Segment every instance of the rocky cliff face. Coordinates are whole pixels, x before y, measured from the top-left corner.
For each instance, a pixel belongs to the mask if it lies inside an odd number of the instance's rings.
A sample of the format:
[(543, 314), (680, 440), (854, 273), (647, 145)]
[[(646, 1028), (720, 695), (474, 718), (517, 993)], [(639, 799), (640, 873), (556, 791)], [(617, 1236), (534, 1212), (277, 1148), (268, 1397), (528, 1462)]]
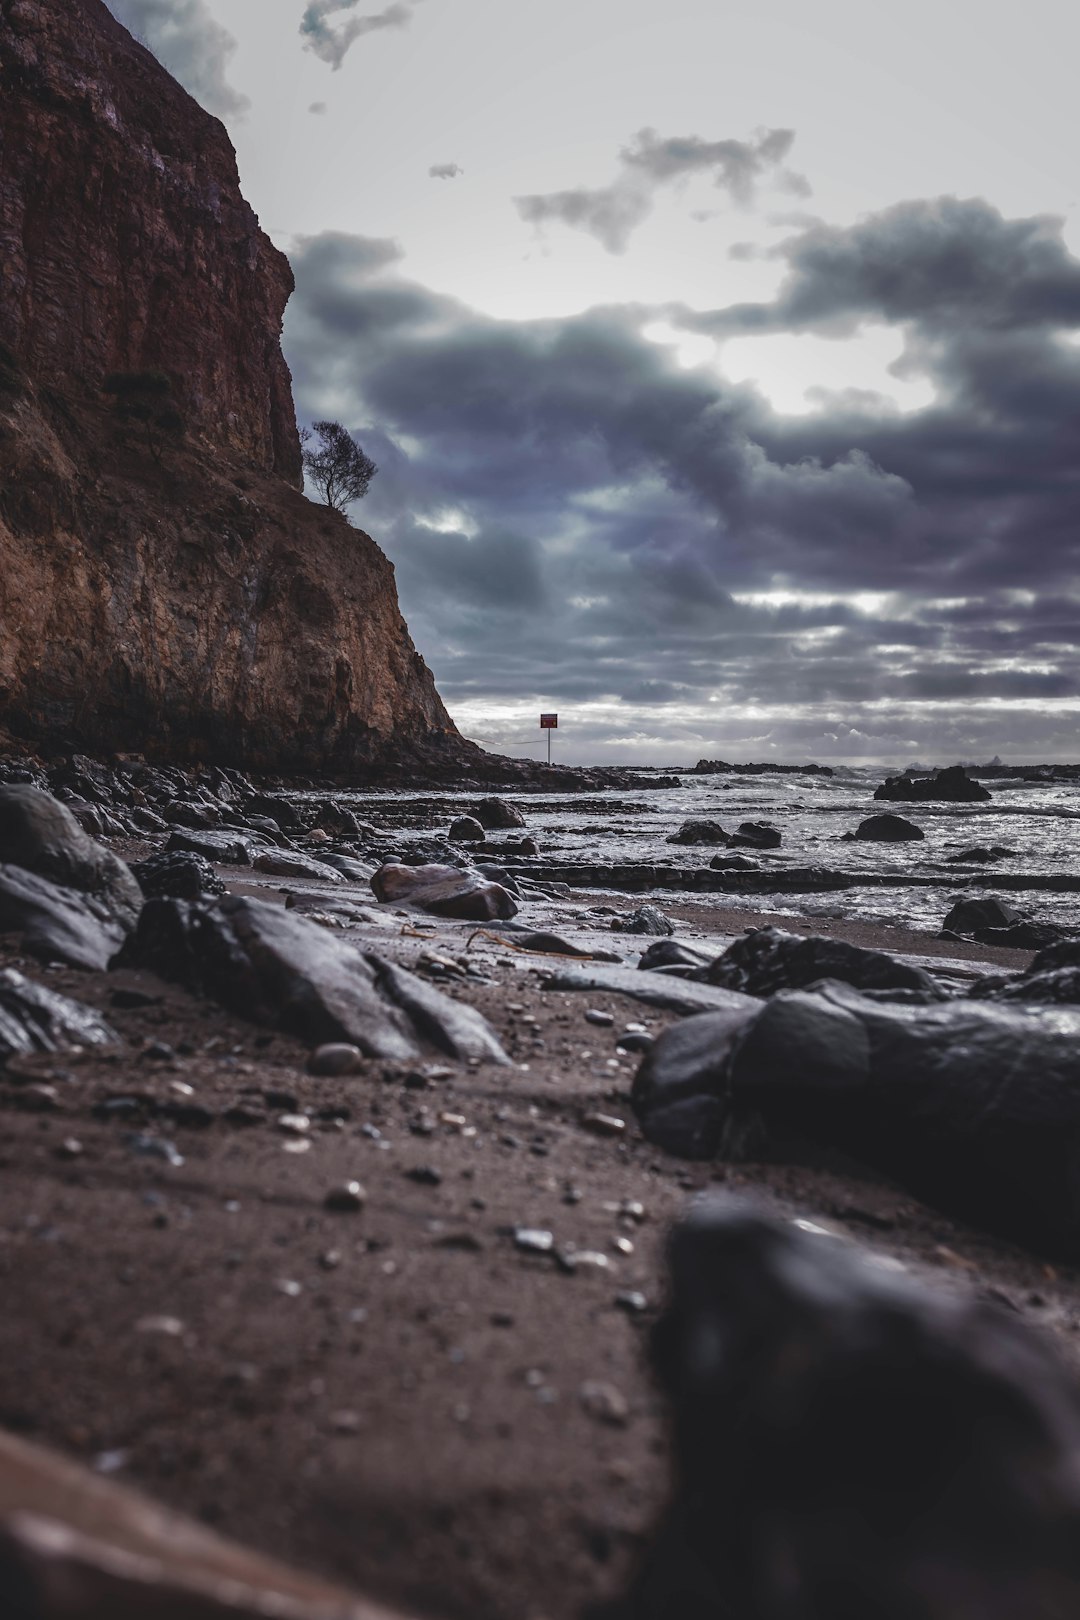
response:
[(222, 125), (202, 110), (97, 0), (0, 0), (0, 725), (51, 744), (223, 761), (255, 768), (347, 772), (396, 758), (469, 758), (398, 611), (392, 567), (371, 539), (302, 495), (300, 449), (279, 330), (293, 275), (240, 194), (233, 150)]

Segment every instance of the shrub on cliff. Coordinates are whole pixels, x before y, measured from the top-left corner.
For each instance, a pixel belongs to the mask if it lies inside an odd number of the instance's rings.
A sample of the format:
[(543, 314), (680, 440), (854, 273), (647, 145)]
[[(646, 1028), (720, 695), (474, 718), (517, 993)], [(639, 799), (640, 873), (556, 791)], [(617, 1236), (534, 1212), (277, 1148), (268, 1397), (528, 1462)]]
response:
[(113, 396), (113, 412), (122, 421), (141, 425), (147, 447), (156, 462), (160, 464), (162, 447), (167, 440), (181, 437), (185, 431), (185, 423), (173, 400), (171, 379), (164, 373), (150, 370), (137, 372), (114, 372), (106, 376), (102, 386), (105, 393)]
[(303, 456), (304, 470), (321, 495), (325, 503), (338, 512), (344, 513), (351, 502), (364, 497), (378, 469), (375, 463), (365, 454), (357, 441), (339, 422), (321, 421), (314, 424), (314, 431), (319, 441), (319, 449), (306, 448), (313, 436), (310, 430), (302, 428), (300, 436), (304, 445)]

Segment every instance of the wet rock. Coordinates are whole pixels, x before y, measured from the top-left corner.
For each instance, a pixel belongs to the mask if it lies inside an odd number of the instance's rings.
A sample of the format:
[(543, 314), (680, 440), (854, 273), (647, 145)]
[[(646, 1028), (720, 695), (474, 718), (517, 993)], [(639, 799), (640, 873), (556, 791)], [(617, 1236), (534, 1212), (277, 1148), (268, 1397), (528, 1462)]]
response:
[(926, 777), (912, 777), (906, 774), (889, 777), (874, 793), (875, 800), (889, 800), (907, 802), (972, 802), (989, 800), (993, 796), (981, 783), (971, 779), (961, 766), (953, 766)]
[(76, 967), (104, 971), (126, 937), (126, 928), (103, 902), (76, 889), (59, 885), (18, 865), (1, 865), (0, 870), (0, 932), (20, 935), (22, 948), (45, 961), (62, 961)]
[(260, 851), (254, 855), (251, 864), (254, 870), (269, 875), (300, 879), (315, 879), (337, 885), (344, 881), (343, 875), (334, 867), (301, 852), (275, 849)]
[(346, 881), (366, 884), (369, 883), (374, 869), (370, 864), (364, 864), (354, 858), (330, 851), (319, 855), (320, 862), (337, 870)]
[(286, 798), (273, 794), (264, 793), (248, 796), (245, 801), (245, 811), (252, 816), (270, 818), (279, 829), (285, 832), (302, 832), (304, 828), (304, 820), (298, 808)]
[(882, 842), (919, 841), (925, 838), (924, 831), (902, 816), (889, 813), (881, 813), (862, 820), (852, 836), (855, 840)]
[(730, 837), (729, 842), (731, 846), (745, 846), (761, 849), (767, 849), (779, 847), (781, 843), (781, 835), (778, 829), (764, 822), (745, 822), (739, 825), (738, 831)]
[(597, 1136), (610, 1138), (623, 1136), (626, 1132), (626, 1121), (620, 1117), (592, 1110), (582, 1116), (581, 1123), (584, 1129)]
[(132, 870), (145, 896), (170, 896), (178, 898), (193, 899), (202, 894), (224, 893), (225, 885), (206, 858), (189, 851), (163, 850), (132, 866)]
[(981, 865), (998, 861), (1012, 854), (1012, 850), (1005, 846), (974, 846), (966, 849), (957, 854), (947, 857), (948, 864), (972, 864)]
[(639, 970), (678, 969), (694, 970), (708, 966), (715, 958), (713, 954), (691, 945), (663, 938), (651, 944), (642, 952), (637, 965)]
[(753, 872), (758, 870), (758, 864), (747, 856), (729, 855), (715, 856), (710, 862), (710, 869), (722, 872)]
[(959, 1293), (926, 1291), (839, 1241), (809, 1234), (743, 1206), (717, 1200), (701, 1205), (674, 1232), (670, 1247), (671, 1302), (654, 1335), (654, 1366), (673, 1409), (676, 1478), (672, 1501), (630, 1594), (608, 1612), (610, 1620), (669, 1620), (672, 1615), (751, 1617), (755, 1620), (836, 1620), (840, 1616), (930, 1620), (1052, 1620), (1080, 1609), (1080, 1482), (1074, 1459), (1080, 1449), (1080, 1409), (1074, 1380), (1047, 1344), (1030, 1333), (1016, 1315)]
[(494, 830), (524, 827), (526, 823), (524, 815), (515, 807), (498, 797), (488, 797), (468, 807), (468, 813), (477, 820), (484, 829)]
[(675, 934), (675, 924), (655, 906), (643, 905), (628, 914), (613, 919), (610, 926), (612, 931), (621, 933), (669, 936)]
[(325, 1196), (324, 1207), (333, 1213), (358, 1213), (363, 1209), (366, 1202), (367, 1194), (359, 1182), (354, 1180), (349, 1180), (331, 1189)]
[(540, 852), (540, 847), (536, 839), (531, 836), (526, 836), (519, 839), (508, 839), (500, 841), (486, 841), (478, 847), (478, 853), (499, 857), (500, 859), (537, 857)]
[(614, 962), (621, 962), (621, 958), (617, 953), (591, 949), (577, 945), (559, 935), (543, 930), (529, 930), (514, 924), (512, 930), (507, 930), (508, 938), (513, 948), (541, 954), (561, 955), (581, 959)]
[(592, 1025), (607, 1028), (614, 1027), (614, 1016), (610, 1011), (589, 1008), (584, 1015), (585, 1021)]
[(372, 952), (364, 952), (294, 912), (260, 901), (225, 895), (221, 900), (192, 902), (163, 899), (147, 901), (137, 931), (125, 949), (125, 962), (145, 967), (207, 995), (241, 1016), (295, 1033), (312, 1044), (345, 1042), (359, 1047), (363, 1054), (397, 1062), (425, 1055), (431, 1046), (453, 1058), (508, 1061), (486, 1021), (470, 1007), (453, 1001), (412, 974)]
[(286, 909), (310, 918), (323, 926), (343, 928), (355, 923), (374, 924), (385, 927), (389, 920), (376, 911), (373, 906), (365, 906), (352, 899), (347, 899), (340, 892), (315, 894), (294, 892), (287, 895), (285, 903)]
[[(695, 1018), (662, 1033), (640, 1068), (632, 1093), (646, 1136), (675, 1151), (682, 1136), (700, 1153), (740, 1153), (743, 1145), (813, 1143), (877, 1167), (931, 1201), (1014, 1238), (1072, 1256), (1080, 1253), (1080, 1011), (1062, 1007), (1013, 1006), (970, 1000), (915, 1007), (875, 1001), (842, 984), (826, 984), (815, 993), (781, 992), (739, 1023), (711, 1026)], [(701, 1128), (683, 1130), (689, 1113)]]
[(977, 936), (986, 930), (998, 930), (1007, 928), (1021, 921), (1019, 913), (994, 897), (959, 900), (951, 909), (943, 921), (943, 928), (954, 933)]
[(449, 829), (448, 838), (452, 843), (471, 844), (480, 844), (484, 842), (485, 836), (485, 829), (477, 819), (469, 815), (464, 815), (454, 820)]
[(518, 910), (515, 900), (501, 885), (486, 880), (476, 873), (438, 866), (410, 866), (391, 864), (383, 865), (372, 877), (370, 885), (378, 898), (407, 904), (434, 915), (473, 921), (512, 918)]
[(309, 1073), (318, 1076), (337, 1076), (355, 1073), (362, 1069), (365, 1061), (364, 1056), (358, 1047), (352, 1044), (339, 1042), (321, 1045), (310, 1054), (306, 1067)]
[(118, 1043), (119, 1037), (97, 1011), (29, 980), (16, 969), (0, 969), (0, 1064), (15, 1055), (61, 1051), (76, 1046), (100, 1046)]
[(1009, 1002), (1053, 1004), (1080, 1004), (1080, 941), (1072, 939), (1052, 944), (1038, 952), (1027, 970), (1018, 976), (994, 976), (979, 981), (970, 992), (972, 998)]
[(165, 849), (189, 851), (201, 855), (209, 861), (225, 864), (249, 866), (256, 854), (266, 847), (260, 839), (233, 831), (215, 831), (175, 830), (170, 836)]
[(0, 788), (0, 862), (25, 869), (58, 885), (81, 892), (100, 901), (126, 930), (133, 926), (143, 902), (142, 892), (127, 866), (115, 854), (90, 838), (67, 808), (49, 794), (29, 785), (13, 785)]
[(796, 936), (774, 927), (748, 930), (702, 972), (702, 981), (763, 998), (780, 991), (798, 989), (826, 979), (839, 980), (861, 989), (882, 991), (913, 990), (927, 994), (933, 999), (944, 999), (944, 994), (925, 970), (900, 962), (887, 954), (821, 936)]
[(544, 989), (556, 991), (613, 992), (628, 995), (643, 1003), (685, 1014), (737, 1007), (754, 1007), (758, 1004), (751, 998), (729, 990), (670, 976), (662, 972), (645, 972), (622, 966), (599, 965), (587, 967), (570, 967), (559, 969), (544, 981)]
[(513, 1234), (515, 1247), (523, 1252), (547, 1255), (553, 1252), (555, 1244), (554, 1236), (550, 1230), (521, 1227), (515, 1227)]
[(667, 838), (666, 843), (680, 845), (727, 845), (730, 837), (718, 822), (706, 819), (688, 819), (683, 822), (677, 832)]

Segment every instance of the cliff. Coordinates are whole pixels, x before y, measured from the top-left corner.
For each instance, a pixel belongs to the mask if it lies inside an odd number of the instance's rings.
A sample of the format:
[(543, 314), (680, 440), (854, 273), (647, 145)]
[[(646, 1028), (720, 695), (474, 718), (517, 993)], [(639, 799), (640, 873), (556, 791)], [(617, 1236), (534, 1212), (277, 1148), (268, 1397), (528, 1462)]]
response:
[(49, 746), (143, 751), (150, 756), (225, 762), (257, 769), (351, 773), (384, 763), (471, 761), (480, 753), (458, 736), (400, 616), (392, 567), (372, 539), (301, 493), (300, 447), (279, 331), (293, 276), (240, 193), (234, 153), (226, 133), (112, 17), (100, 0), (0, 0), (0, 726)]

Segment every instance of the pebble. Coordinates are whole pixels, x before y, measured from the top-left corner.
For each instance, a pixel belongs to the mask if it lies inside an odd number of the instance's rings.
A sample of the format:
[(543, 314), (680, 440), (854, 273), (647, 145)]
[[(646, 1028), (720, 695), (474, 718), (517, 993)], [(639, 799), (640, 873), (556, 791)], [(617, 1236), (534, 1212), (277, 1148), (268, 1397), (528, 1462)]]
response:
[(640, 1314), (648, 1309), (648, 1302), (646, 1297), (643, 1293), (636, 1291), (625, 1291), (616, 1295), (614, 1302), (617, 1307), (633, 1314)]
[(302, 1284), (297, 1281), (289, 1279), (278, 1279), (275, 1284), (276, 1290), (288, 1297), (293, 1298), (298, 1297), (303, 1291)]
[(648, 1051), (655, 1043), (655, 1037), (645, 1031), (626, 1031), (617, 1037), (617, 1049), (625, 1053), (636, 1053)]
[(567, 1248), (556, 1252), (556, 1258), (560, 1268), (571, 1275), (580, 1269), (611, 1270), (611, 1262), (608, 1256), (600, 1251)]
[(299, 1154), (308, 1152), (312, 1145), (309, 1138), (301, 1137), (294, 1137), (286, 1140), (282, 1145), (283, 1151), (294, 1154)]
[(59, 1093), (55, 1086), (39, 1083), (21, 1086), (14, 1095), (18, 1106), (26, 1111), (43, 1112), (54, 1110), (60, 1106)]
[(334, 1432), (340, 1434), (355, 1434), (361, 1429), (361, 1419), (359, 1414), (352, 1410), (341, 1410), (331, 1414), (330, 1425)]
[(318, 1263), (325, 1270), (332, 1270), (340, 1266), (343, 1257), (341, 1251), (336, 1249), (331, 1249), (323, 1252), (319, 1256)]
[(363, 1066), (364, 1061), (363, 1054), (357, 1046), (347, 1043), (329, 1043), (320, 1046), (311, 1053), (307, 1062), (307, 1069), (310, 1074), (320, 1076), (337, 1076), (355, 1073)]
[(294, 1135), (302, 1135), (310, 1130), (311, 1122), (307, 1115), (296, 1113), (286, 1113), (279, 1116), (276, 1122), (278, 1130), (284, 1133)]
[(581, 1123), (584, 1128), (597, 1135), (607, 1137), (622, 1135), (626, 1130), (626, 1121), (620, 1117), (606, 1114), (599, 1112), (591, 1112), (583, 1116)]
[(634, 1243), (628, 1238), (621, 1236), (613, 1240), (613, 1247), (622, 1255), (628, 1256), (634, 1254)]
[(124, 1138), (125, 1145), (135, 1154), (163, 1159), (172, 1167), (182, 1167), (185, 1161), (173, 1142), (168, 1139), (144, 1133), (131, 1133)]
[(555, 1242), (553, 1233), (549, 1230), (516, 1226), (514, 1230), (514, 1243), (519, 1250), (530, 1253), (548, 1254), (553, 1251)]
[(328, 1191), (324, 1199), (324, 1206), (327, 1210), (338, 1213), (354, 1213), (363, 1209), (367, 1195), (361, 1184), (354, 1180), (348, 1180)]
[(625, 1426), (629, 1416), (629, 1404), (625, 1396), (611, 1384), (598, 1381), (588, 1381), (582, 1385), (579, 1394), (582, 1405), (587, 1414), (601, 1422), (616, 1426)]
[(172, 1337), (180, 1337), (184, 1331), (184, 1323), (177, 1317), (166, 1315), (148, 1315), (139, 1319), (135, 1325), (136, 1331), (142, 1333), (154, 1333)]
[(418, 1166), (404, 1171), (406, 1178), (420, 1185), (437, 1186), (441, 1184), (443, 1178), (441, 1172), (431, 1166)]
[(612, 1027), (615, 1021), (612, 1013), (598, 1009), (587, 1009), (584, 1015), (585, 1021), (592, 1025), (600, 1027)]
[(74, 1137), (68, 1137), (54, 1149), (56, 1157), (67, 1160), (73, 1159), (82, 1155), (84, 1151), (83, 1145), (80, 1140)]

